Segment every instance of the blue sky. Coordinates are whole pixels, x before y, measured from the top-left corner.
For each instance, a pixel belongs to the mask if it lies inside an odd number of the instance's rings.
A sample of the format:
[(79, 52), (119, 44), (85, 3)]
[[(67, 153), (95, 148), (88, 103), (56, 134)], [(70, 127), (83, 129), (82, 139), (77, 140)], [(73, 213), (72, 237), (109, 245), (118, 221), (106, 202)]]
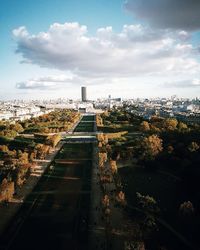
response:
[[(199, 70), (199, 35), (200, 23), (196, 21), (189, 21), (199, 13), (200, 7), (197, 1), (193, 0), (191, 6), (186, 4), (178, 5), (178, 13), (184, 13), (184, 20), (181, 15), (173, 14), (174, 6), (171, 1), (166, 5), (166, 0), (149, 0), (147, 7), (142, 0), (129, 0), (125, 2), (121, 0), (100, 0), (96, 1), (92, 0), (56, 0), (0, 0), (0, 69), (1, 74), (0, 85), (0, 99), (37, 98), (54, 98), (58, 97), (79, 98), (81, 85), (87, 85), (90, 95), (95, 98), (107, 96), (110, 92), (113, 96), (132, 97), (169, 96), (175, 94), (186, 97), (196, 97), (200, 89)], [(177, 4), (183, 3), (187, 0), (176, 0)], [(166, 18), (171, 12), (171, 19)], [(191, 12), (195, 14), (191, 18)]]

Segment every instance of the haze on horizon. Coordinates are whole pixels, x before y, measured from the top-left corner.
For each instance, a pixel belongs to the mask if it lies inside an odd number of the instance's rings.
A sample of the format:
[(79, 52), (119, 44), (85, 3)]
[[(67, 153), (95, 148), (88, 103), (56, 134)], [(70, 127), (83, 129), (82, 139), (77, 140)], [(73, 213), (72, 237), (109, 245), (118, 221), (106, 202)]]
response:
[(63, 97), (75, 99), (79, 98), (81, 84), (89, 87), (90, 96), (94, 98), (111, 96), (128, 98), (141, 97), (155, 97), (159, 96), (166, 97), (176, 94), (181, 97), (199, 97), (200, 85), (200, 62), (199, 58), (200, 48), (200, 21), (199, 17), (200, 9), (200, 2), (196, 0), (142, 0), (116, 0), (111, 1), (101, 0), (97, 1), (87, 0), (83, 1), (63, 0), (34, 0), (9, 0), (0, 2), (0, 42), (0, 65), (2, 74), (0, 80), (0, 99), (18, 99), (56, 98)]

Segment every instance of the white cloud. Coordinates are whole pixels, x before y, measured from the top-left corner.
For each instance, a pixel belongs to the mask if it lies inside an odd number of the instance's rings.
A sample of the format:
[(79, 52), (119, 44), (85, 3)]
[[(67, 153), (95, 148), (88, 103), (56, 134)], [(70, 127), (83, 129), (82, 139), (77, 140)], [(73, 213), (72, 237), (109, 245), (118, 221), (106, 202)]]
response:
[(79, 77), (73, 76), (70, 77), (65, 75), (51, 75), (53, 76), (48, 76), (36, 78), (31, 79), (27, 81), (17, 83), (16, 86), (17, 89), (28, 89), (51, 90), (55, 90), (59, 88), (63, 88), (66, 87), (66, 84), (80, 84), (82, 81)]
[(180, 81), (182, 80), (172, 82), (168, 82), (164, 84), (164, 87), (171, 88), (195, 88), (200, 87), (200, 79), (191, 79), (193, 80), (187, 79), (189, 80), (184, 80)]
[(13, 31), (13, 35), (16, 37), (24, 37), (24, 38), (28, 37), (29, 34), (28, 33), (25, 26), (22, 26), (17, 29), (14, 29)]
[(88, 35), (87, 27), (76, 23), (70, 23), (60, 24), (56, 23), (50, 26), (48, 32), (41, 32), (37, 34), (30, 34), (24, 26), (13, 30), (13, 35), (16, 40), (17, 49), (17, 53), (21, 54), (23, 63), (34, 64), (47, 69), (46, 76), (30, 79), (26, 81), (19, 81), (15, 86), (20, 90), (47, 90), (62, 91), (63, 88), (68, 92), (67, 88), (83, 84), (96, 86), (110, 84), (111, 88), (115, 88), (121, 84), (122, 90), (126, 83), (132, 88), (138, 89), (138, 93), (145, 90), (149, 93), (154, 92), (153, 88), (159, 85), (169, 92), (172, 87), (180, 89), (181, 85), (187, 93), (187, 87), (192, 93), (192, 88), (195, 89), (199, 84), (198, 78), (200, 70), (200, 65), (196, 52), (198, 49), (194, 48), (190, 42), (190, 34), (183, 30), (179, 31), (157, 30), (139, 24), (133, 25), (124, 25), (121, 32), (115, 32), (111, 26), (99, 28), (93, 36)]
[(24, 26), (14, 30), (13, 34), (16, 40), (17, 46), (17, 53), (21, 54), (23, 58), (23, 62), (36, 64), (41, 67), (54, 68), (65, 71), (68, 70), (80, 76), (100, 78), (98, 77), (132, 77), (147, 74), (171, 74), (184, 73), (186, 68), (188, 74), (199, 72), (200, 66), (198, 62), (192, 53), (193, 49), (192, 45), (181, 40), (179, 37), (188, 35), (182, 31), (181, 33), (171, 33), (167, 31), (156, 31), (141, 25), (124, 25), (122, 31), (118, 33), (114, 32), (112, 27), (101, 28), (97, 30), (96, 36), (89, 36), (87, 32), (87, 27), (76, 23), (70, 23), (60, 24), (56, 23), (50, 26), (48, 32), (41, 32), (35, 35), (30, 35)]
[(200, 79), (195, 79), (192, 81), (192, 85), (195, 86), (199, 86), (200, 88)]

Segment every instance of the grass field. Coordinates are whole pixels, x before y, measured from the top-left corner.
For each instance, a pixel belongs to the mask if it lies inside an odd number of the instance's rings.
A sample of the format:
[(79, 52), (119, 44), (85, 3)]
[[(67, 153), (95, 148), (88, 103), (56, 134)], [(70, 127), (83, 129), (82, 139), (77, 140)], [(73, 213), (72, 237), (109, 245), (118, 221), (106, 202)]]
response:
[[(187, 199), (186, 194), (181, 190), (180, 181), (176, 180), (170, 176), (157, 172), (152, 172), (142, 168), (136, 167), (132, 167), (125, 167), (119, 168), (119, 173), (121, 178), (128, 203), (132, 206), (137, 206), (136, 193), (137, 191), (143, 195), (148, 195), (154, 197), (161, 211), (160, 216), (164, 221), (173, 227), (175, 231), (182, 234), (184, 238), (190, 241), (190, 242), (194, 242), (194, 236), (197, 237), (197, 232), (198, 232), (195, 221), (191, 221), (190, 228), (189, 225), (185, 225), (178, 216), (179, 212), (179, 207), (181, 203)], [(165, 228), (161, 226), (159, 232), (159, 236), (158, 240), (163, 242), (170, 247), (177, 247), (173, 249), (186, 249), (188, 248), (180, 244), (182, 244), (170, 231)]]
[(139, 167), (134, 168), (130, 167), (119, 168), (119, 173), (123, 181), (126, 193), (127, 193), (127, 197), (132, 205), (136, 203), (136, 192), (140, 192), (141, 194), (153, 196), (156, 200), (158, 202), (158, 206), (161, 207), (164, 212), (173, 212), (177, 207), (179, 203), (177, 196), (179, 192), (178, 187), (178, 182), (170, 177), (164, 175), (157, 172), (151, 172)]
[(74, 132), (94, 132), (94, 122), (80, 122), (75, 129)]
[[(66, 161), (75, 157), (76, 160), (69, 163), (53, 163), (53, 168), (47, 169), (32, 193), (28, 196), (22, 207), (15, 216), (14, 221), (2, 237), (6, 245), (9, 241), (9, 249), (15, 250), (18, 249), (24, 250), (28, 249), (32, 250), (53, 249), (80, 249), (84, 250), (88, 249), (88, 225), (89, 217), (90, 191), (92, 163), (92, 153), (93, 145), (90, 143), (86, 144), (72, 143), (65, 144), (56, 157), (56, 159), (65, 159)], [(19, 218), (23, 218), (24, 222), (18, 231), (18, 224), (14, 222), (19, 220)], [(13, 231), (17, 232), (16, 236), (11, 242), (10, 240)], [(88, 158), (88, 160), (84, 160), (83, 158)]]
[(91, 159), (92, 155), (92, 152), (93, 148), (92, 144), (87, 144), (89, 143), (84, 144), (84, 151), (83, 148), (83, 144), (81, 143), (75, 143), (73, 144), (64, 144), (64, 145), (61, 150), (59, 154), (57, 155), (56, 159), (65, 159), (67, 158), (68, 160), (73, 159), (81, 160), (82, 159)]
[(95, 116), (83, 116), (80, 122), (75, 129), (74, 132), (94, 132), (94, 126)]
[(95, 121), (95, 116), (93, 115), (87, 115), (89, 116), (85, 115), (87, 116), (83, 116), (81, 120), (82, 121)]

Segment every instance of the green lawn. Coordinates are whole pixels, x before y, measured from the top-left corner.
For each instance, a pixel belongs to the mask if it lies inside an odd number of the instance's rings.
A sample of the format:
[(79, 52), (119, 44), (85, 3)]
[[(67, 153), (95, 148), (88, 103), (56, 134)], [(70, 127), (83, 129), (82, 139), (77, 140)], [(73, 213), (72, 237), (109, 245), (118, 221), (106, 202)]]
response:
[(83, 122), (81, 121), (77, 126), (74, 131), (75, 132), (93, 132), (94, 130), (94, 122)]
[(120, 126), (116, 127), (113, 125), (108, 126), (98, 127), (98, 131), (100, 131), (104, 133), (114, 133), (122, 131), (135, 132), (139, 131), (138, 130), (137, 126), (130, 125), (124, 124), (116, 124)]
[[(91, 159), (93, 150), (93, 145), (88, 143), (84, 144), (80, 143), (72, 143), (74, 144), (67, 143), (69, 144), (65, 143), (60, 152), (57, 156), (56, 159), (69, 159), (67, 160), (74, 159), (78, 159), (76, 160), (83, 159)], [(84, 146), (84, 151), (83, 149)]]
[(127, 194), (127, 198), (132, 205), (136, 205), (136, 192), (140, 192), (141, 194), (153, 196), (157, 201), (160, 208), (164, 211), (172, 212), (177, 209), (178, 204), (180, 204), (177, 198), (178, 192), (178, 182), (173, 179), (172, 178), (157, 172), (150, 172), (145, 169), (137, 167), (137, 168), (128, 167), (124, 167), (119, 169), (119, 173), (123, 181), (125, 190)]
[(95, 116), (94, 115), (90, 116), (89, 115), (87, 116), (83, 116), (81, 120), (81, 122), (84, 121), (95, 121)]
[[(199, 222), (200, 220), (199, 216), (192, 217), (189, 224), (183, 222), (183, 221), (179, 216), (179, 207), (182, 202), (189, 200), (186, 193), (185, 194), (182, 190), (180, 181), (176, 180), (168, 175), (157, 172), (150, 172), (145, 169), (137, 167), (124, 167), (119, 169), (119, 173), (122, 181), (128, 204), (132, 206), (137, 206), (136, 199), (136, 192), (154, 197), (161, 211), (160, 214), (161, 218), (173, 228), (177, 232), (183, 235), (183, 237), (193, 244), (193, 243), (198, 241)], [(180, 244), (180, 240), (169, 231), (169, 230), (162, 226), (159, 231), (159, 239), (166, 241), (166, 245), (171, 244), (170, 241), (173, 241), (174, 246)]]

